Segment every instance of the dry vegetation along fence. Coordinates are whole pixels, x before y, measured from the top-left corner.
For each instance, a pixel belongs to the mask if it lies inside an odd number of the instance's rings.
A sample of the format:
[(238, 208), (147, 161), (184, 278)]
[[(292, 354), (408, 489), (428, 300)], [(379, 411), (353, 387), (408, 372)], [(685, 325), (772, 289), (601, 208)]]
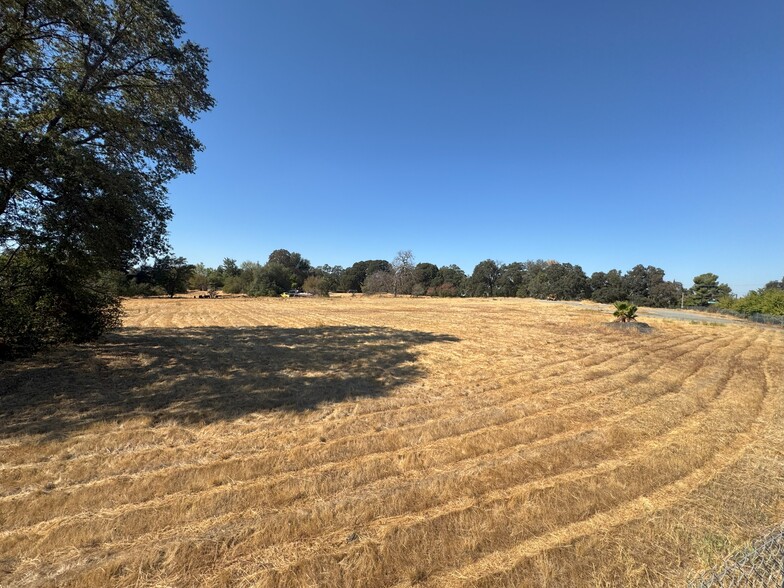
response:
[(756, 541), (748, 548), (735, 553), (718, 567), (701, 574), (690, 582), (690, 588), (784, 588), (784, 526)]
[(705, 307), (687, 307), (687, 309), (724, 315), (731, 316), (751, 321), (756, 323), (780, 326), (784, 326), (784, 315), (774, 315), (759, 313), (743, 313), (735, 310), (722, 308), (714, 306), (709, 306)]

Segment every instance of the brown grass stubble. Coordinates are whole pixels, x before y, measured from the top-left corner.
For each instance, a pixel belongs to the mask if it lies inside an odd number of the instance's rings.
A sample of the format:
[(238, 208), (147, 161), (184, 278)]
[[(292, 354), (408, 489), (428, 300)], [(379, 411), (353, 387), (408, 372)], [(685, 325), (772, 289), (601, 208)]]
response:
[[(764, 534), (772, 523), (784, 520), (782, 452), (784, 432), (779, 424), (784, 414), (782, 396), (784, 377), (783, 346), (780, 339), (768, 339), (765, 360), (749, 379), (760, 389), (764, 399), (764, 406), (746, 434), (741, 433), (733, 442), (733, 450), (717, 454), (713, 460), (716, 469), (694, 474), (692, 482), (701, 486), (698, 492), (693, 488), (666, 512), (651, 511), (623, 520), (609, 534), (606, 529), (571, 538), (571, 542), (542, 549), (534, 556), (521, 558), (505, 569), (488, 570), (483, 578), (470, 581), (470, 586), (520, 586), (541, 584), (564, 585), (576, 578), (590, 578), (589, 586), (612, 586), (622, 577), (625, 585), (684, 585), (694, 567), (705, 568), (720, 565), (725, 556), (739, 546), (748, 544), (748, 539)], [(594, 562), (601, 559), (606, 565), (597, 568)]]
[[(551, 478), (547, 478), (544, 484), (523, 484), (513, 492), (486, 492), (483, 488), (478, 494), (482, 497), (478, 504), (464, 505), (459, 503), (455, 512), (451, 512), (442, 505), (436, 506), (433, 518), (439, 521), (437, 525), (426, 520), (426, 533), (434, 535), (430, 540), (424, 539), (425, 545), (438, 545), (438, 551), (443, 552), (442, 557), (460, 559), (461, 555), (456, 545), (467, 542), (475, 555), (477, 530), (488, 524), (487, 516), (497, 516), (485, 531), (494, 534), (492, 543), (494, 551), (513, 529), (517, 529), (517, 535), (521, 534), (520, 528), (537, 520), (543, 530), (554, 523), (559, 523), (559, 515), (567, 519), (573, 515), (567, 505), (573, 510), (578, 494), (585, 491), (585, 472), (577, 472), (577, 476), (571, 475), (554, 476), (550, 471)], [(532, 493), (518, 494), (518, 489), (533, 487), (537, 489), (565, 495), (563, 501), (559, 501), (548, 511), (539, 505), (531, 506), (534, 501)], [(407, 552), (408, 529), (402, 530), (398, 526), (395, 530), (395, 541), (385, 543), (386, 550), (383, 557), (374, 557), (373, 560), (397, 560), (403, 554), (390, 554), (388, 544), (403, 545), (402, 551)], [(599, 470), (629, 468), (629, 454), (617, 459), (604, 461), (598, 466), (588, 470)], [(437, 537), (459, 528), (458, 540), (450, 542), (438, 541)], [(596, 508), (597, 498), (604, 497), (605, 489), (604, 482), (594, 485), (602, 490), (600, 497), (592, 496), (585, 508)], [(508, 511), (510, 500), (514, 506), (512, 512), (525, 512), (520, 521), (509, 525), (516, 515), (510, 515)], [(416, 543), (423, 540), (418, 527), (423, 526), (422, 521), (417, 520), (412, 525), (417, 531), (412, 534)], [(321, 570), (329, 557), (319, 554), (317, 568)], [(436, 550), (430, 549), (430, 567), (435, 565)], [(660, 460), (657, 456), (652, 459), (651, 476)], [(661, 438), (645, 444), (657, 448), (661, 443)], [(426, 570), (417, 570), (414, 574), (418, 577), (426, 575)], [(281, 578), (275, 578), (273, 584), (282, 584)], [(634, 479), (645, 479), (646, 475), (637, 475)], [(487, 507), (492, 504), (494, 509), (489, 513)], [(628, 488), (629, 484), (625, 481), (623, 487)], [(380, 576), (374, 581), (384, 581)], [(407, 514), (407, 520), (413, 518)]]
[[(765, 342), (780, 359), (779, 335), (738, 328), (715, 328), (660, 322), (658, 335), (640, 339), (603, 331), (604, 316), (563, 308), (558, 316), (529, 301), (356, 300), (341, 301), (132, 301), (128, 324), (196, 325), (261, 323), (305, 327), (315, 325), (380, 325), (454, 334), (461, 342), (428, 344), (417, 351), (429, 377), (385, 397), (338, 403), (303, 414), (250, 415), (235, 422), (196, 427), (167, 423), (153, 428), (142, 418), (101, 426), (53, 443), (19, 437), (0, 446), (13, 457), (13, 482), (18, 494), (7, 498), (0, 549), (11, 556), (12, 581), (54, 573), (61, 584), (146, 583), (155, 580), (178, 583), (248, 583), (267, 585), (394, 583), (430, 579), (435, 584), (461, 583), (460, 578), (488, 575), (481, 564), (495, 552), (509, 572), (493, 580), (518, 583), (526, 561), (561, 548), (559, 542), (532, 542), (588, 521), (576, 538), (609, 535), (624, 524), (624, 516), (590, 526), (591, 517), (623, 509), (697, 472), (711, 472), (712, 455), (719, 460), (758, 411), (762, 399), (753, 384)], [(43, 493), (33, 463), (40, 454), (51, 461), (37, 464), (62, 480)], [(614, 567), (604, 556), (594, 564), (601, 569)]]
[[(420, 444), (425, 440), (425, 436), (429, 439), (437, 439), (463, 434), (463, 430), (455, 430), (455, 424), (447, 419), (433, 423), (429, 421), (425, 425), (429, 427), (426, 431), (422, 425), (417, 425), (422, 431), (419, 435)], [(300, 456), (289, 454), (296, 466), (287, 463), (286, 468), (296, 467), (299, 474), (303, 468), (313, 467), (313, 463), (334, 462), (330, 455), (324, 455), (325, 451), (314, 451), (313, 448), (309, 448)], [(484, 416), (477, 419), (474, 413), (469, 421), (461, 416), (459, 426), (470, 432), (478, 428), (482, 429), (483, 434), (503, 432), (501, 428), (505, 425), (495, 425)], [(369, 438), (366, 440), (353, 438), (347, 439), (352, 445), (361, 447), (363, 453), (374, 453), (374, 440), (379, 447), (384, 447), (385, 441), (384, 433), (370, 433), (363, 436)], [(84, 502), (94, 501), (99, 490), (109, 498), (115, 495), (117, 488), (111, 487), (96, 490), (95, 484), (87, 482), (84, 486), (86, 486), (86, 494), (83, 498)], [(116, 485), (124, 488), (126, 494), (140, 495), (127, 488), (130, 481), (127, 475), (117, 476), (114, 481)], [(271, 472), (275, 472), (275, 464), (263, 462), (258, 462), (260, 456), (256, 455), (253, 459), (259, 468)], [(329, 445), (338, 445), (337, 451), (344, 457), (346, 449), (339, 447), (341, 442), (337, 441), (327, 445), (316, 445), (315, 449), (329, 449)], [(233, 480), (255, 478), (257, 471), (249, 471), (240, 476), (236, 471)], [(75, 508), (79, 509), (82, 505), (78, 501), (79, 496), (75, 496), (72, 492), (68, 497), (70, 503), (75, 503)], [(169, 472), (158, 470), (153, 475), (164, 479), (170, 476)], [(149, 477), (141, 480), (145, 486), (153, 486), (160, 489), (160, 484), (150, 484)], [(573, 423), (567, 419), (560, 429), (572, 428)], [(559, 428), (557, 424), (554, 426), (552, 421), (544, 423), (550, 430)], [(67, 504), (61, 503), (54, 506), (61, 513)], [(179, 487), (183, 485), (183, 474), (179, 471), (178, 482)], [(401, 430), (414, 434), (418, 433), (411, 427)], [(104, 483), (111, 480), (104, 475), (98, 482)], [(197, 471), (198, 479), (204, 478), (204, 471)], [(530, 422), (535, 415), (530, 415), (517, 420), (525, 419)], [(564, 411), (568, 406), (558, 406), (557, 412)], [(40, 508), (32, 508), (34, 512), (40, 516), (41, 512)], [(71, 483), (67, 489), (74, 490), (77, 485)], [(394, 430), (395, 435), (400, 435), (401, 427)], [(385, 449), (385, 454), (398, 448), (394, 447), (390, 449)], [(231, 457), (231, 463), (239, 461), (236, 457)], [(43, 499), (51, 503), (51, 497), (47, 496)], [(226, 468), (225, 463), (219, 467)], [(491, 446), (488, 451), (496, 448)], [(355, 462), (349, 467), (355, 467)], [(586, 401), (580, 401), (583, 405)], [(593, 418), (589, 412), (589, 418)], [(595, 413), (600, 414), (601, 410)], [(593, 396), (591, 400), (596, 400)]]

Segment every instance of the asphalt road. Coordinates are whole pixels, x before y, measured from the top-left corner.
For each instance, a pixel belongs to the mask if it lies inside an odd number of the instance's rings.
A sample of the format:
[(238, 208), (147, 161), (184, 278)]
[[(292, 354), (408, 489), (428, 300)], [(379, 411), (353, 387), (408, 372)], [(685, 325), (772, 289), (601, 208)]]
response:
[(638, 315), (642, 317), (648, 316), (667, 319), (695, 321), (699, 322), (717, 324), (748, 324), (750, 321), (723, 316), (719, 316), (693, 311), (673, 309), (644, 308), (639, 310)]
[[(672, 309), (650, 308), (639, 308), (638, 317), (642, 319), (649, 317), (676, 320), (693, 321), (710, 324), (742, 324), (764, 326), (768, 326), (736, 318), (688, 310)], [(573, 301), (559, 301), (554, 303), (567, 304), (588, 309), (607, 311), (609, 316), (612, 316), (612, 305), (593, 303), (585, 303)]]

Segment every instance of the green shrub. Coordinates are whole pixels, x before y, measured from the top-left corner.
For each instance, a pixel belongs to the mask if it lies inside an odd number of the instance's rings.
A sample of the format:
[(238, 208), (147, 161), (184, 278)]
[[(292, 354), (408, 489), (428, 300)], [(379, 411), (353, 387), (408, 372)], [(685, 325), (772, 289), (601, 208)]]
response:
[(49, 346), (62, 342), (82, 342), (94, 339), (109, 329), (119, 326), (121, 312), (119, 299), (104, 278), (94, 278), (95, 274), (82, 266), (65, 261), (24, 254), (12, 256), (0, 256), (0, 261), (6, 261), (0, 280), (0, 359), (10, 359), (30, 354)]
[(628, 322), (636, 320), (637, 306), (626, 301), (616, 301), (614, 305), (616, 309), (613, 314), (618, 322)]

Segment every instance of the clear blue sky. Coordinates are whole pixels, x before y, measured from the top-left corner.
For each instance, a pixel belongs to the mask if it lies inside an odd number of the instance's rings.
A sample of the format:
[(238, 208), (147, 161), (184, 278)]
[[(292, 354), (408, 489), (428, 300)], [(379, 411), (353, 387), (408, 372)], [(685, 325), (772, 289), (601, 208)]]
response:
[(492, 2), (452, 0), (262, 1), (173, 0), (174, 10), (185, 19), (188, 37), (209, 49), (211, 90), (218, 104), (194, 126), (205, 146), (194, 175), (180, 177), (170, 185), (171, 241), (176, 254), (216, 267), (224, 257), (264, 261), (273, 248), (296, 250), (315, 264), (349, 265), (361, 259), (391, 258), (401, 249), (412, 249), (417, 261), (459, 265), (469, 272), (486, 257), (506, 262), (543, 258), (578, 264), (587, 272), (652, 264), (688, 286), (693, 276), (711, 270), (740, 294), (784, 275), (784, 4), (781, 0), (620, 2)]

